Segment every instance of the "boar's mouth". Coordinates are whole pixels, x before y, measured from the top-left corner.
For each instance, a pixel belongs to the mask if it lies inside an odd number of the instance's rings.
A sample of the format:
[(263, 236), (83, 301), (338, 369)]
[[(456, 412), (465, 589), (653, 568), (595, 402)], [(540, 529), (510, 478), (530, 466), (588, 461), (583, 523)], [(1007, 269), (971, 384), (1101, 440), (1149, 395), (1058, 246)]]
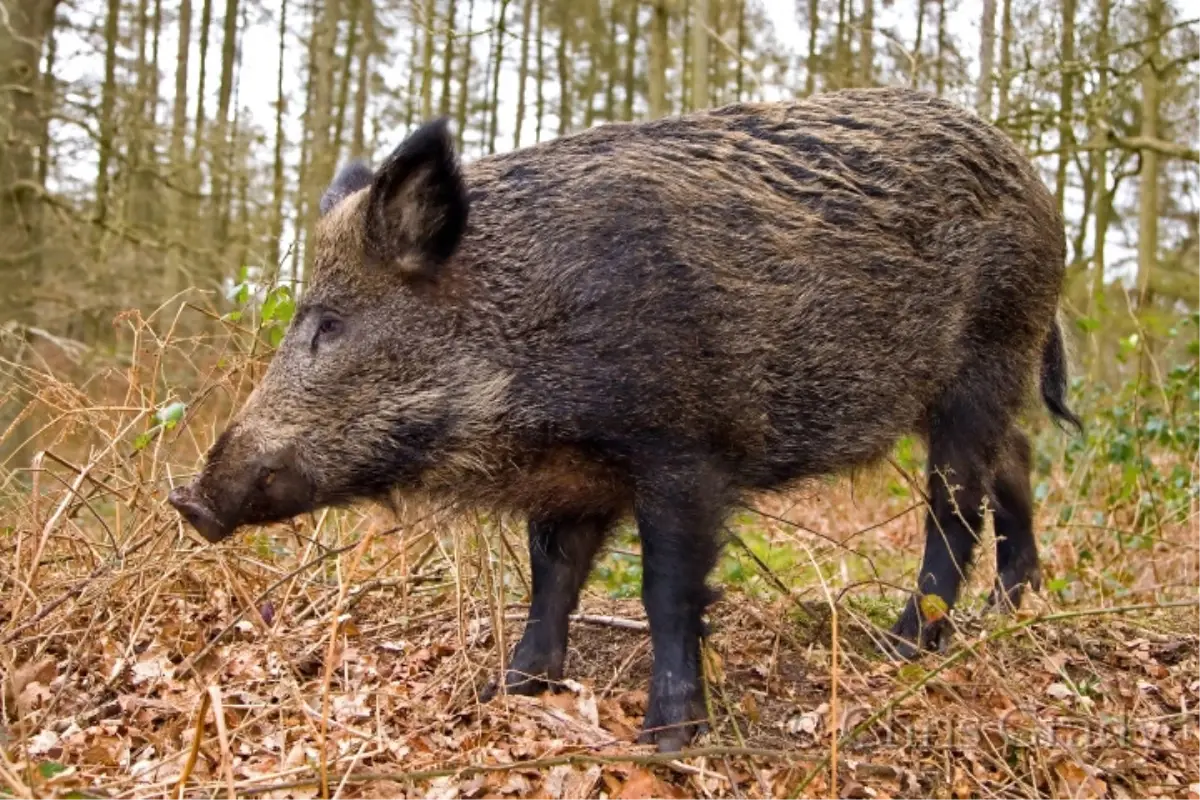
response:
[(199, 497), (193, 484), (173, 488), (168, 497), (168, 501), (193, 528), (210, 543), (220, 542), (234, 532), (235, 527), (221, 522), (214, 511)]
[(273, 523), (291, 518), (316, 508), (316, 491), (298, 463), (291, 447), (268, 454), (258, 454), (248, 459), (232, 459), (225, 457), (225, 443), (220, 441), (214, 451), (217, 457), (210, 457), (208, 466), (192, 483), (172, 489), (167, 500), (197, 532), (210, 542), (215, 543), (227, 538), (244, 525)]

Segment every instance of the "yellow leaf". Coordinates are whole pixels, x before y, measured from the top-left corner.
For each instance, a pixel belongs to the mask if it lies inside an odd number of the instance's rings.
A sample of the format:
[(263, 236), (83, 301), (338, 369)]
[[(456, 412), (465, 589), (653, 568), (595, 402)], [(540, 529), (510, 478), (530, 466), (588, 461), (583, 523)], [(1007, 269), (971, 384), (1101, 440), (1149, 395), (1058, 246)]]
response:
[(948, 607), (945, 600), (938, 596), (930, 594), (922, 596), (919, 602), (921, 613), (925, 621), (930, 623), (935, 622), (943, 618), (948, 613)]

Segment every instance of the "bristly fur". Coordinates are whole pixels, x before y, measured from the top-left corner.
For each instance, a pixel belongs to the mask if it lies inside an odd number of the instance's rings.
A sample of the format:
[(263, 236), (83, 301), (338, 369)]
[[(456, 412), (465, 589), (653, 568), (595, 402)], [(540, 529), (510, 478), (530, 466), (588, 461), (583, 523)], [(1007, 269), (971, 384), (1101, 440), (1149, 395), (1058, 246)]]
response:
[(338, 172), (333, 181), (321, 198), (319, 208), (322, 217), (347, 197), (370, 186), (374, 174), (369, 166), (365, 162), (356, 160), (347, 164)]
[[(791, 103), (743, 104), (640, 124), (613, 124), (458, 167), (444, 121), (414, 132), (369, 179), (355, 166), (335, 179), (315, 237), (314, 272), (277, 357), (198, 482), (226, 526), (242, 522), (265, 458), (288, 451), (308, 508), (408, 488), (529, 515), (535, 611), (512, 661), (527, 674), (509, 674), (510, 688), (525, 691), (561, 674), (567, 619), (594, 553), (615, 520), (632, 511), (644, 546), (644, 594), (656, 651), (646, 724), (662, 748), (680, 745), (698, 713), (698, 641), (723, 514), (743, 495), (869, 464), (886, 454), (900, 436), (915, 432), (928, 440), (931, 510), (918, 590), (953, 604), (981, 527), (985, 497), (997, 512), (998, 601), (1015, 602), (1037, 576), (1027, 441), (1014, 422), (1039, 378), (1044, 402), (1059, 419), (1078, 422), (1065, 403), (1066, 358), (1056, 316), (1066, 252), (1063, 224), (1052, 197), (1022, 153), (1001, 131), (947, 101), (904, 89), (842, 91)], [(926, 620), (914, 596), (896, 627), (899, 653), (938, 643), (946, 620)], [(279, 516), (297, 507), (280, 500)]]

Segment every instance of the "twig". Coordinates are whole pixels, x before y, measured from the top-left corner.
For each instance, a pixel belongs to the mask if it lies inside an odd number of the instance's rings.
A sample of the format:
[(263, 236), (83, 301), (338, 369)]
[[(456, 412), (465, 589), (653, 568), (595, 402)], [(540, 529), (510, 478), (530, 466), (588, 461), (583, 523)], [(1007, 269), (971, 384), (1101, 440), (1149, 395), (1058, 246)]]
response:
[(328, 753), (328, 727), (330, 708), (330, 691), (341, 617), (341, 612), (351, 580), (359, 565), (363, 554), (374, 539), (374, 528), (370, 528), (357, 544), (348, 569), (341, 577), (337, 601), (333, 609), (329, 637), (324, 666), (320, 736), (320, 793), (322, 798), (329, 798)]
[(178, 781), (175, 796), (182, 800), (186, 784), (194, 769), (202, 743), (205, 718), (211, 701), (211, 695), (204, 691), (201, 695), (201, 702), (194, 729), (192, 742)]
[(577, 622), (610, 627), (641, 632), (646, 632), (650, 630), (648, 622), (612, 616), (581, 614), (572, 614), (570, 620)]
[(237, 795), (234, 785), (232, 766), (233, 757), (226, 726), (219, 685), (214, 684), (208, 687), (207, 693), (210, 697), (216, 725), (221, 753), (222, 770), (227, 786), (229, 800), (236, 800)]

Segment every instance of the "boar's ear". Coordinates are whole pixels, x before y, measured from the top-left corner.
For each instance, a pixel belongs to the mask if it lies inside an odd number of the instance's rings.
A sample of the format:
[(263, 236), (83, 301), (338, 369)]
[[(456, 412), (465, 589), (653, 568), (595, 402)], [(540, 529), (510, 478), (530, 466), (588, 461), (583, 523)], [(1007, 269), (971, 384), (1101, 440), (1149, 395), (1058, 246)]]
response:
[(368, 254), (382, 264), (399, 269), (405, 277), (435, 277), (438, 267), (453, 254), (466, 228), (468, 205), (466, 190), (458, 166), (446, 120), (441, 119), (424, 125), (408, 137), (379, 168), (372, 182), (365, 211), (365, 238)]

